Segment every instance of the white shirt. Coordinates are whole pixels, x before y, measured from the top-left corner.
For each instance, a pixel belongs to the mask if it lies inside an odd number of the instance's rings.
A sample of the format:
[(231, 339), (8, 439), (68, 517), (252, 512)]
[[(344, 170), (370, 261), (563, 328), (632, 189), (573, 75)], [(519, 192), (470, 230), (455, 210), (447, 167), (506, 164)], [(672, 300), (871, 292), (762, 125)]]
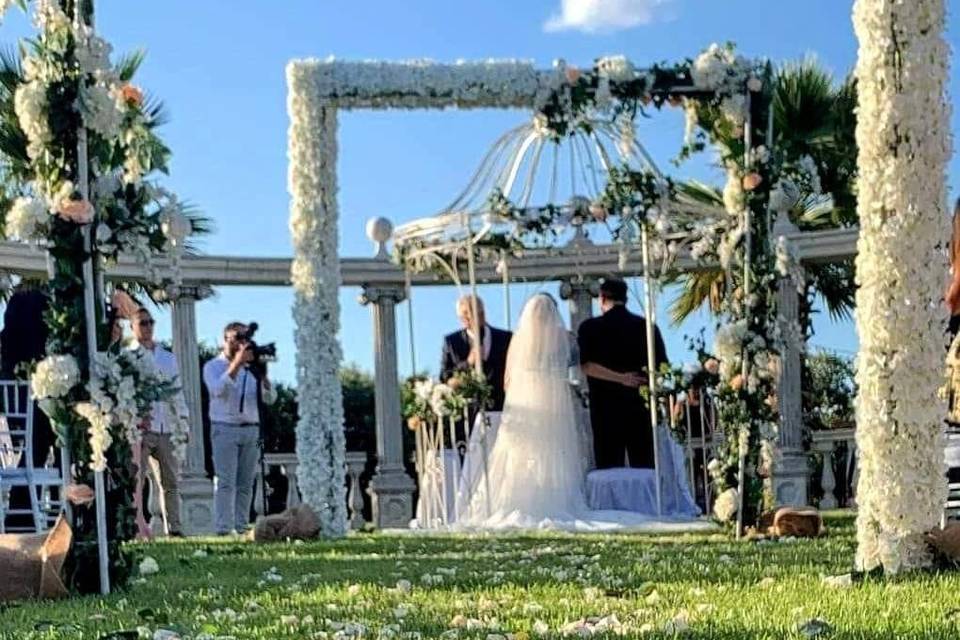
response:
[[(203, 379), (210, 396), (209, 413), (210, 421), (238, 425), (245, 424), (259, 424), (260, 420), (257, 403), (256, 377), (245, 367), (238, 371), (235, 379), (230, 377), (228, 371), (230, 362), (222, 352), (217, 357), (207, 362), (203, 369)], [(265, 404), (272, 404), (276, 398), (276, 392), (272, 384), (269, 389), (262, 387), (262, 399)], [(243, 409), (241, 412), (241, 400), (243, 400)]]
[[(489, 358), (492, 347), (492, 332), (490, 327), (488, 324), (483, 326), (483, 338), (481, 347), (482, 351), (481, 357), (483, 362), (486, 362)], [(476, 344), (476, 339), (473, 331), (469, 330), (466, 331), (472, 347)]]
[[(182, 385), (179, 379), (179, 369), (176, 357), (173, 353), (156, 344), (152, 350), (140, 345), (137, 341), (133, 341), (130, 346), (131, 351), (142, 349), (152, 352), (154, 364), (157, 369), (165, 378), (175, 381), (180, 387), (173, 398), (173, 403), (180, 418), (185, 420), (189, 417), (189, 413), (182, 390)], [(171, 434), (174, 429), (173, 418), (170, 414), (169, 402), (163, 402), (154, 402), (152, 409), (150, 431), (159, 434)]]

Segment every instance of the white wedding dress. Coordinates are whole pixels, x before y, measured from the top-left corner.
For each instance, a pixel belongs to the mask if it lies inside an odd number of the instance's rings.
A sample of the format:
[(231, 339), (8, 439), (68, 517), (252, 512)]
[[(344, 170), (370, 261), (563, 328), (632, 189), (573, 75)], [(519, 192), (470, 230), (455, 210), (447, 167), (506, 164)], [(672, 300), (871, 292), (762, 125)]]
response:
[(539, 293), (525, 305), (508, 353), (506, 399), (501, 419), (487, 457), (486, 478), (479, 477), (462, 488), (454, 528), (461, 530), (545, 529), (582, 530), (604, 530), (624, 528), (646, 528), (653, 523), (650, 516), (623, 511), (596, 511), (588, 509), (585, 490), (588, 455), (576, 416), (568, 375), (570, 352), (569, 337), (553, 298)]

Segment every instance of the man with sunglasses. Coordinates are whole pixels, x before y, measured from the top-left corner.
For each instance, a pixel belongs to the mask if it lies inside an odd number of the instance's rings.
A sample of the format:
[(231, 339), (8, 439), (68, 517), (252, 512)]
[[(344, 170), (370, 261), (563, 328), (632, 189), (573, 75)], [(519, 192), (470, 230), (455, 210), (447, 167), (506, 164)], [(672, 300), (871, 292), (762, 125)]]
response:
[[(180, 516), (180, 498), (178, 482), (178, 464), (172, 439), (176, 420), (187, 420), (188, 410), (182, 391), (178, 391), (172, 404), (165, 402), (155, 402), (150, 416), (141, 423), (141, 458), (137, 461), (145, 473), (150, 459), (156, 462), (154, 477), (158, 476), (163, 489), (163, 512), (165, 516), (166, 534), (172, 537), (183, 537)], [(137, 349), (141, 348), (152, 353), (155, 366), (161, 374), (172, 380), (179, 380), (179, 369), (175, 355), (155, 342), (154, 337), (155, 321), (147, 309), (141, 307), (130, 321), (135, 340), (130, 348)], [(173, 406), (179, 415), (172, 415)]]

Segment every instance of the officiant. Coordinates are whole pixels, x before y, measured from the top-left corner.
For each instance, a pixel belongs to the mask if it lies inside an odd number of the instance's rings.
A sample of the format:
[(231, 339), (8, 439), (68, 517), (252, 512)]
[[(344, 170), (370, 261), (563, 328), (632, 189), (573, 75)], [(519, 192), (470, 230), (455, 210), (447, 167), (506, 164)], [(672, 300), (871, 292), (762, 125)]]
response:
[[(508, 331), (492, 327), (487, 323), (483, 301), (470, 295), (460, 297), (456, 304), (456, 312), (462, 328), (444, 338), (440, 371), (440, 380), (445, 383), (459, 371), (475, 368), (478, 358), (482, 363), (482, 368), (488, 383), (492, 389), (490, 404), (486, 409), (495, 412), (502, 412), (504, 401), (504, 376), (506, 365), (506, 358), (512, 334)], [(474, 326), (480, 326), (480, 337), (478, 341), (474, 334)], [(461, 441), (466, 439), (466, 433), (458, 433), (457, 438)], [(477, 323), (473, 322), (474, 305), (478, 314)]]

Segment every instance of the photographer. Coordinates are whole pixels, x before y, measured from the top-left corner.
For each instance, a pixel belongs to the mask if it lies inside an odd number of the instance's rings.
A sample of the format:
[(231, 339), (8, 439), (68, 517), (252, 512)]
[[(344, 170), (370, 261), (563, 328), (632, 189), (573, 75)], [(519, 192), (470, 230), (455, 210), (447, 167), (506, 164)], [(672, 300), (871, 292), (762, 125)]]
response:
[(224, 330), (222, 352), (203, 367), (203, 379), (210, 396), (209, 412), (215, 480), (215, 500), (214, 507), (216, 534), (227, 535), (233, 530), (243, 532), (248, 526), (257, 463), (260, 455), (260, 425), (259, 401), (272, 405), (277, 395), (267, 376), (266, 367), (256, 345), (251, 339), (257, 325), (234, 322), (227, 325)]

